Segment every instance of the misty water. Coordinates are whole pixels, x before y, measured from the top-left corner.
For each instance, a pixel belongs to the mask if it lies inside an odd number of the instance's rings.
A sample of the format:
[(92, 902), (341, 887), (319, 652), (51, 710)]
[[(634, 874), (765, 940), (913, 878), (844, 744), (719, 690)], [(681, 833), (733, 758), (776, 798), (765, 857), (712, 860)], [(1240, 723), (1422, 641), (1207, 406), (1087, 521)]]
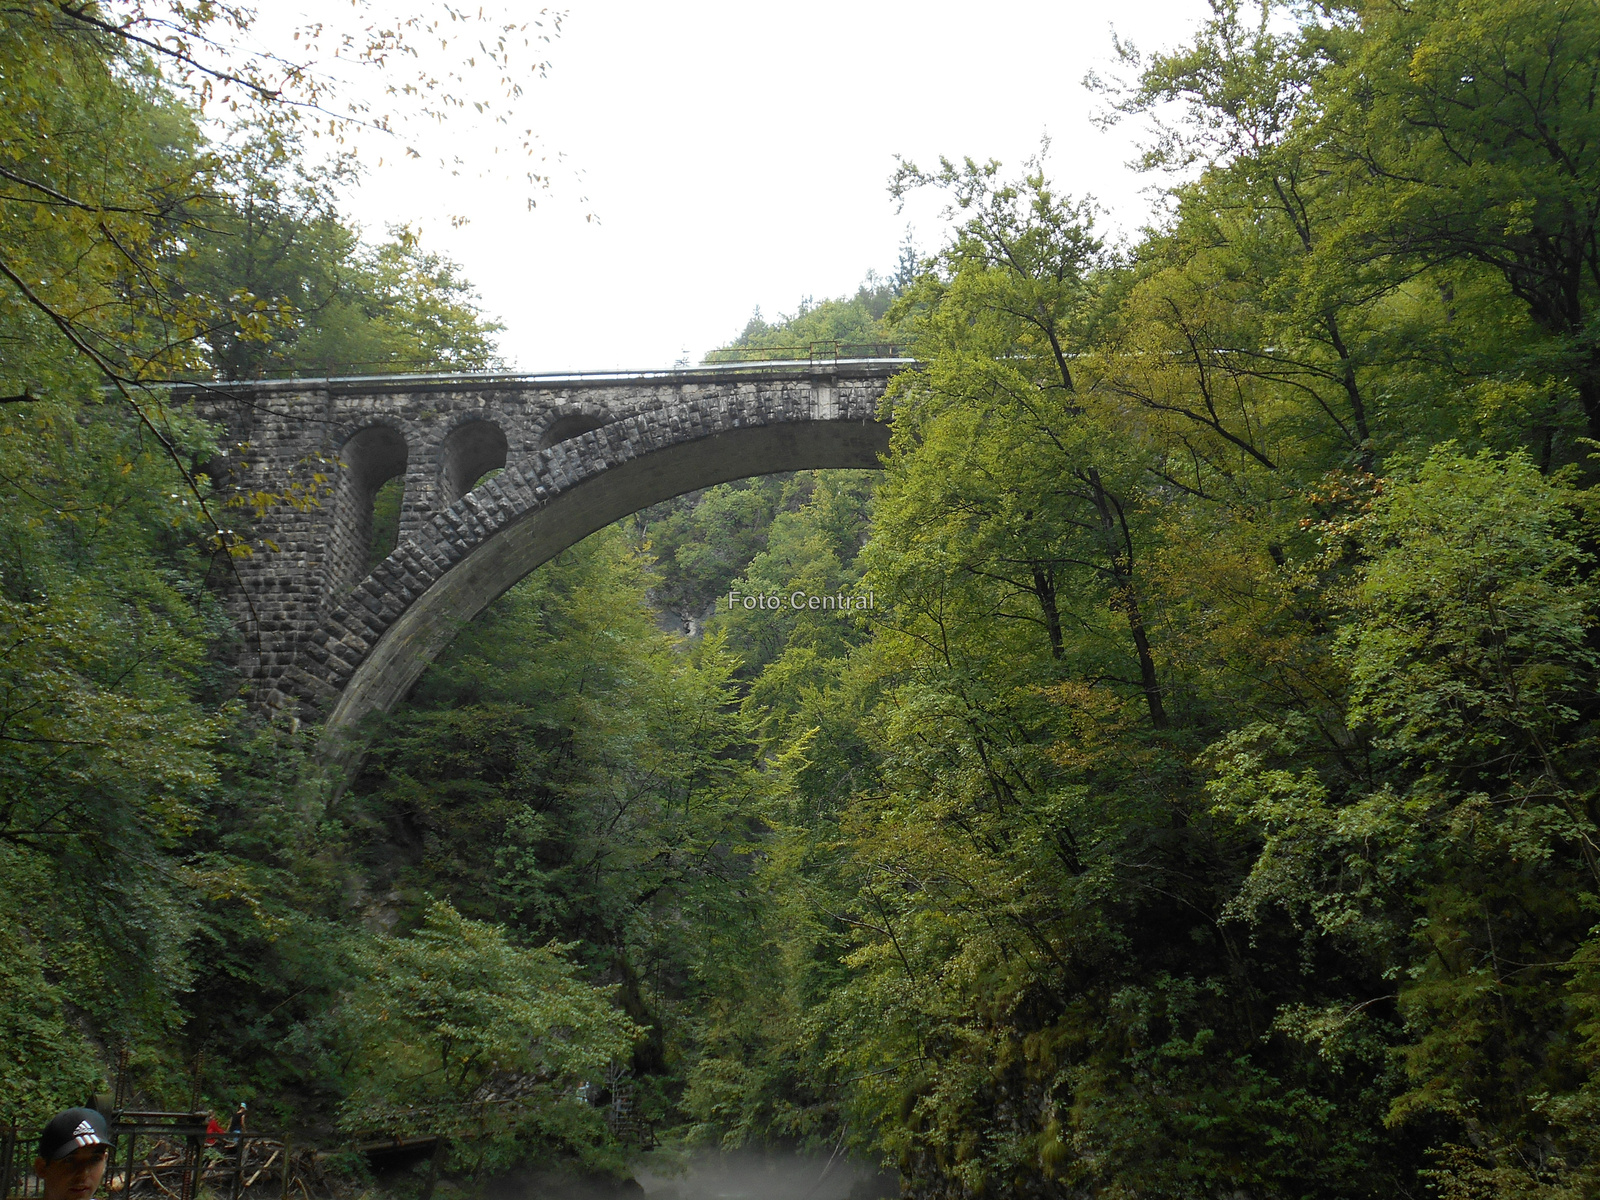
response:
[(653, 1155), (635, 1171), (634, 1181), (623, 1183), (542, 1176), (502, 1182), (493, 1200), (599, 1200), (603, 1197), (644, 1197), (648, 1200), (872, 1200), (900, 1196), (898, 1177), (869, 1164), (839, 1156), (798, 1154), (793, 1152), (748, 1150), (731, 1153), (704, 1151), (677, 1161)]

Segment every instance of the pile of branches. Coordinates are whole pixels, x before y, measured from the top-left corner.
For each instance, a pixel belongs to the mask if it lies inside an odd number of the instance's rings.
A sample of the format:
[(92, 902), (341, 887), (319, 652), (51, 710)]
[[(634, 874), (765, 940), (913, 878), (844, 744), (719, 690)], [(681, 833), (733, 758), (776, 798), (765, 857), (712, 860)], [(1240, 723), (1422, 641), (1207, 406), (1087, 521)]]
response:
[(241, 1146), (224, 1142), (204, 1148), (198, 1164), (193, 1164), (188, 1147), (179, 1142), (158, 1139), (133, 1168), (131, 1181), (126, 1168), (114, 1168), (108, 1178), (108, 1191), (116, 1195), (154, 1197), (181, 1200), (185, 1174), (194, 1167), (197, 1177), (191, 1196), (206, 1187), (216, 1195), (297, 1197), (301, 1200), (326, 1200), (337, 1193), (322, 1170), (321, 1155), (315, 1147), (291, 1148), (278, 1139), (246, 1138)]

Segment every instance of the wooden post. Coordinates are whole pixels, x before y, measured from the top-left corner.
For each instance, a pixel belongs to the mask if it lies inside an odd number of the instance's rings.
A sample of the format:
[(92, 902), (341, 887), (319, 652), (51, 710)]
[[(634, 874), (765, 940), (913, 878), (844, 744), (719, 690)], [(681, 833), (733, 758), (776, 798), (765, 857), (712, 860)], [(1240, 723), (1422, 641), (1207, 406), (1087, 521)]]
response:
[[(179, 1200), (196, 1200), (200, 1190), (200, 1177), (203, 1171), (204, 1136), (190, 1136), (185, 1139), (185, 1154), (180, 1181), (180, 1191)], [(204, 1115), (198, 1111), (192, 1114), (194, 1124), (197, 1128), (204, 1129), (205, 1123)]]
[[(128, 1142), (128, 1148), (127, 1163), (123, 1180), (123, 1196), (131, 1195), (134, 1176), (137, 1134), (131, 1126), (127, 1132)], [(107, 1156), (114, 1158), (115, 1154), (115, 1148)]]
[(240, 1200), (243, 1188), (243, 1177), (246, 1161), (247, 1147), (249, 1139), (242, 1127), (239, 1132), (238, 1144), (236, 1153), (233, 1178), (230, 1194), (230, 1200)]
[(11, 1180), (18, 1139), (18, 1126), (13, 1121), (0, 1136), (0, 1200), (4, 1200), (10, 1194)]
[(116, 1081), (114, 1086), (113, 1109), (119, 1111), (128, 1108), (132, 1103), (132, 1091), (129, 1070), (130, 1053), (125, 1045), (119, 1049)]
[(190, 1104), (191, 1113), (199, 1111), (202, 1092), (204, 1057), (204, 1051), (197, 1051), (193, 1064), (191, 1083)]
[(282, 1200), (289, 1200), (292, 1170), (292, 1142), (290, 1136), (286, 1133), (284, 1138), (282, 1172), (282, 1183), (281, 1196)]

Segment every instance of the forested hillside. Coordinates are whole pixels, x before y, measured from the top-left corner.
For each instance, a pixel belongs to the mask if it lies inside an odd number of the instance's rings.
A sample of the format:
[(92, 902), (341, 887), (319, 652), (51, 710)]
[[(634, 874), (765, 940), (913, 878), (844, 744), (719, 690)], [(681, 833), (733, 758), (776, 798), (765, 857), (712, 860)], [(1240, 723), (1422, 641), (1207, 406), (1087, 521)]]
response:
[[(335, 183), (359, 165), (346, 156), (308, 156), (292, 94), (261, 84), (256, 62), (216, 58), (242, 9), (97, 7), (37, 0), (0, 12), (0, 587), (0, 1118), (34, 1126), (59, 1106), (109, 1094), (114, 1062), (126, 1052), (138, 1102), (169, 1108), (187, 1102), (190, 1068), (201, 1061), (201, 1100), (219, 1111), (253, 1101), (259, 1127), (296, 1129), (331, 1146), (365, 1133), (403, 1134), (418, 1102), (467, 1125), (475, 1165), (518, 1161), (541, 1136), (559, 1153), (582, 1153), (602, 1141), (600, 1115), (571, 1101), (572, 1087), (630, 1048), (638, 1030), (558, 946), (522, 944), (437, 902), (397, 939), (360, 918), (360, 876), (343, 861), (361, 826), (315, 783), (291, 724), (268, 726), (242, 704), (237, 637), (216, 598), (238, 556), (275, 551), (251, 533), (251, 516), (274, 505), (320, 503), (317, 468), (249, 496), (215, 492), (204, 474), (218, 435), (165, 402), (163, 380), (370, 369), (470, 369), (494, 366), (496, 331), (453, 264), (426, 251), (406, 228), (365, 239), (336, 209)], [(526, 1123), (486, 1134), (463, 1101), (506, 1071), (530, 1078)], [(217, 138), (217, 85), (266, 98)], [(381, 34), (364, 53), (397, 49), (399, 35)], [(443, 974), (449, 986), (431, 995), (418, 985)]]
[[(368, 1134), (444, 1136), (443, 1187), (469, 1190), (498, 1167), (559, 1162), (625, 1175), (638, 1152), (594, 1103), (627, 1079), (641, 1116), (667, 1144), (844, 1146), (897, 1167), (910, 1197), (1580, 1197), (1600, 1195), (1600, 969), (1596, 541), (1600, 378), (1600, 11), (1585, 0), (1421, 0), (1246, 11), (1222, 3), (1191, 44), (1122, 60), (1122, 82), (1100, 82), (1107, 120), (1152, 120), (1143, 168), (1169, 202), (1136, 240), (1109, 245), (1058, 161), (901, 163), (890, 188), (944, 196), (947, 222), (924, 258), (772, 323), (757, 316), (711, 359), (828, 341), (908, 346), (916, 359), (883, 402), (894, 440), (881, 472), (809, 472), (724, 485), (637, 513), (533, 573), (462, 633), (385, 725), (342, 793), (307, 767), (308, 732), (265, 723), (243, 704), (214, 587), (229, 551), (181, 476), (206, 460), (211, 431), (104, 391), (105, 371), (228, 374), (354, 359), (471, 367), (493, 361), (495, 329), (456, 270), (402, 234), (362, 241), (288, 141), (263, 142), (264, 171), (211, 146), (148, 61), (107, 40), (40, 30), (47, 4), (0, 15), (5, 179), (32, 192), (2, 195), (0, 523), (0, 1097), (26, 1114), (103, 1089), (108, 1055), (127, 1045), (150, 1087), (175, 1087), (198, 1049), (213, 1104), (238, 1099), (329, 1146)], [(113, 198), (132, 196), (165, 292), (129, 278), (115, 258)], [(728, 596), (870, 594), (870, 610), (747, 607)], [(156, 148), (122, 179), (80, 169), (138, 138)]]

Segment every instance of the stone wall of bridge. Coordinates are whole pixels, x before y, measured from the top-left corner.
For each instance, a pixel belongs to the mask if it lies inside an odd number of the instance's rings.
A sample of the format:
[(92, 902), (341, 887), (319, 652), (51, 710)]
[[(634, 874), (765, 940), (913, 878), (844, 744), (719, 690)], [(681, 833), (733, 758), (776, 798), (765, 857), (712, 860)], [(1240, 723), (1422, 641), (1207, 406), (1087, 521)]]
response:
[[(547, 558), (609, 522), (676, 494), (751, 475), (813, 467), (876, 466), (888, 432), (875, 418), (887, 380), (903, 363), (868, 361), (825, 364), (757, 364), (622, 376), (516, 377), (404, 377), (192, 386), (174, 397), (226, 430), (226, 453), (211, 467), (220, 487), (237, 493), (298, 491), (299, 502), (275, 502), (250, 530), (255, 552), (235, 561), (226, 600), (243, 636), (243, 661), (256, 703), (347, 728), (398, 700), (465, 620)], [(392, 478), (403, 478), (399, 546), (369, 571), (373, 496)]]

